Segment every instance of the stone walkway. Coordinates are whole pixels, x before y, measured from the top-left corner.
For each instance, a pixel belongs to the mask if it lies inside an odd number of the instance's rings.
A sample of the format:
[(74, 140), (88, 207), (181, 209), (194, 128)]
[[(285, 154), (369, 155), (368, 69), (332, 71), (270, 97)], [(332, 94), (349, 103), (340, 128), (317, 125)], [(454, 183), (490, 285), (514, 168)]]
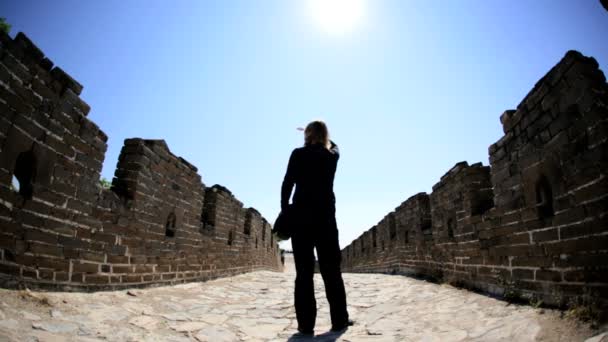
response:
[(445, 285), (438, 285), (401, 276), (366, 274), (345, 274), (350, 314), (358, 323), (341, 335), (328, 333), (330, 322), (321, 277), (315, 277), (319, 310), (315, 339), (296, 339), (291, 336), (297, 330), (292, 301), (294, 270), (289, 257), (285, 273), (257, 272), (207, 282), (138, 290), (92, 293), (57, 293), (20, 291), (0, 289), (0, 341), (289, 341), (551, 341), (583, 341), (595, 333), (569, 320), (561, 319), (559, 312), (514, 305)]

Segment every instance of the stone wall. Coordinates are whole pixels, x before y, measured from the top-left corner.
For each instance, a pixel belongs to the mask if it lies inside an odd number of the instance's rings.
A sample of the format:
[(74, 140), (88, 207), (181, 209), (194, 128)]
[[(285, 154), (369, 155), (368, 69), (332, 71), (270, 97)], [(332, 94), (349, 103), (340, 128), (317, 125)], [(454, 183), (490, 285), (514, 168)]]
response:
[[(499, 295), (541, 300), (546, 304), (563, 305), (581, 296), (606, 302), (608, 295), (608, 183), (607, 177), (608, 89), (604, 75), (593, 58), (588, 58), (575, 51), (569, 51), (562, 60), (541, 79), (515, 110), (506, 111), (501, 117), (505, 135), (489, 148), (491, 167), (461, 162), (448, 171), (434, 187), (432, 194), (420, 193), (410, 198), (343, 250), (343, 270), (349, 272), (389, 272), (424, 276), (455, 283)], [(370, 236), (378, 240), (370, 242)]]
[(121, 152), (111, 189), (102, 189), (98, 183), (107, 145), (107, 136), (87, 117), (90, 107), (78, 97), (83, 87), (50, 61), (26, 36), (20, 33), (13, 39), (0, 32), (0, 274), (6, 285), (22, 283), (65, 289), (107, 289), (202, 280), (261, 269), (281, 270), (280, 253), (268, 223), (254, 208), (245, 208), (226, 188), (219, 186), (205, 187), (196, 168), (185, 160), (172, 154), (163, 140), (126, 139)]

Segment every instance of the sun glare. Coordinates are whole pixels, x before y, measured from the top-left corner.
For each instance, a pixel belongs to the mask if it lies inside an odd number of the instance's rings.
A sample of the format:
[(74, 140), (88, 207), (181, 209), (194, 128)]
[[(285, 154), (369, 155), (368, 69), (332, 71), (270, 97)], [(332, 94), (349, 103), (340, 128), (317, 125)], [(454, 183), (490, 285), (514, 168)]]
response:
[(347, 33), (353, 30), (363, 19), (365, 11), (365, 0), (308, 0), (308, 5), (310, 13), (312, 17), (319, 27), (328, 33), (338, 35)]

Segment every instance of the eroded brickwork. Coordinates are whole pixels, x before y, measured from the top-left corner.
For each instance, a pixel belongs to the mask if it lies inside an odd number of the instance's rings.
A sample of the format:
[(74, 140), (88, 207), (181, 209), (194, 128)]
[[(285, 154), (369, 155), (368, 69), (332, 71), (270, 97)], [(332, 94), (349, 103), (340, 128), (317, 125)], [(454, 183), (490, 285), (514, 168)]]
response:
[(245, 208), (226, 188), (219, 186), (205, 187), (196, 168), (185, 160), (172, 154), (163, 140), (127, 139), (121, 152), (111, 189), (102, 189), (98, 183), (106, 149), (107, 136), (87, 117), (90, 107), (78, 97), (83, 87), (50, 61), (26, 36), (20, 33), (13, 39), (0, 32), (0, 273), (6, 284), (26, 283), (59, 288), (103, 289), (173, 283), (208, 279), (261, 269), (282, 270), (279, 249), (266, 220), (253, 208)]
[[(434, 186), (431, 195), (423, 193), (411, 197), (374, 227), (343, 249), (343, 270), (353, 272), (388, 272), (421, 275), (445, 280), (500, 295), (539, 299), (548, 304), (563, 305), (573, 298), (584, 296), (606, 302), (608, 295), (608, 183), (607, 177), (608, 89), (604, 75), (593, 58), (588, 58), (575, 51), (569, 51), (562, 60), (543, 77), (515, 110), (506, 111), (501, 117), (505, 135), (489, 148), (491, 167), (463, 162), (457, 164)], [(369, 241), (369, 235), (377, 237), (377, 242)]]

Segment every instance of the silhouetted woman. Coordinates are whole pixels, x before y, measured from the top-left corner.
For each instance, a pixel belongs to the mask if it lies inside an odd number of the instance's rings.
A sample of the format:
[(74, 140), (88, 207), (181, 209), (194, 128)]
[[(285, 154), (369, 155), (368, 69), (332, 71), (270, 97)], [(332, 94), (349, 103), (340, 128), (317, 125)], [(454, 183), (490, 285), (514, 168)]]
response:
[(335, 199), (333, 191), (333, 182), (339, 156), (338, 146), (330, 140), (327, 127), (322, 121), (312, 121), (304, 131), (305, 147), (297, 148), (292, 152), (282, 186), (281, 197), (281, 210), (287, 210), (293, 186), (296, 187), (293, 199), (293, 210), (297, 223), (292, 234), (292, 245), (296, 269), (295, 292), (295, 307), (298, 324), (298, 331), (303, 334), (313, 334), (317, 310), (314, 292), (313, 278), (315, 263), (314, 251), (316, 247), (320, 270), (325, 286), (326, 294), (329, 304), (333, 331), (340, 331), (352, 324), (348, 316), (345, 291), (340, 268), (341, 258), (335, 214)]

